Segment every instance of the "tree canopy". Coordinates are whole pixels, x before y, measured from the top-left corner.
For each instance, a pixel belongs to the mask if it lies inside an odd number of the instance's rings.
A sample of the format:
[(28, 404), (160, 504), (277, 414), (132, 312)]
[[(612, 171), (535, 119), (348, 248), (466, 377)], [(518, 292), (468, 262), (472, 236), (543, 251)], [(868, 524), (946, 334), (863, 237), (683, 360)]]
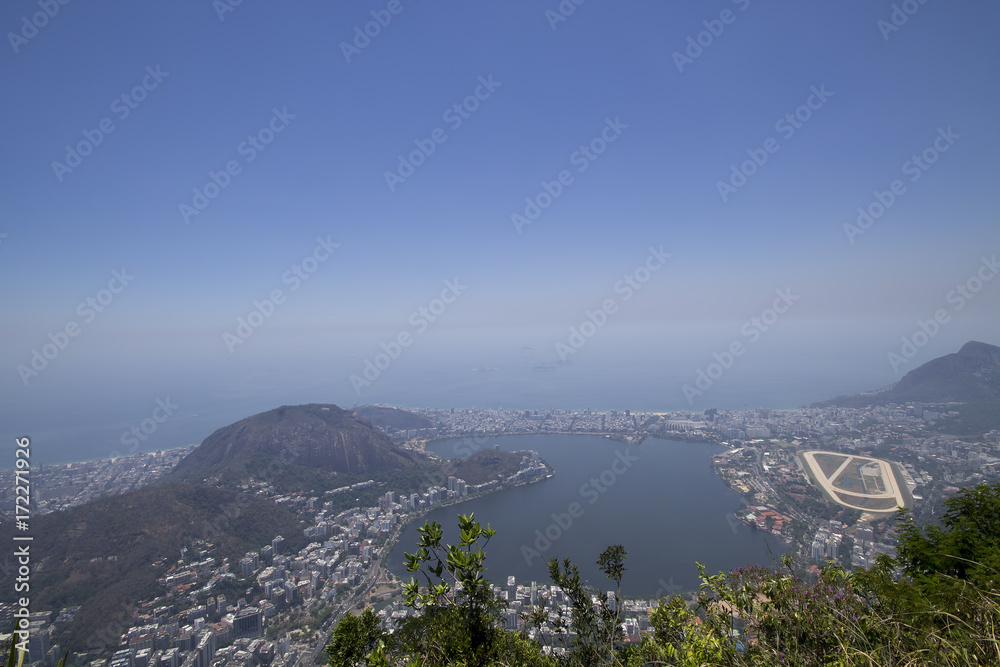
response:
[(650, 613), (650, 631), (637, 643), (626, 643), (622, 628), (620, 591), (628, 552), (620, 545), (611, 545), (600, 554), (596, 563), (615, 586), (614, 597), (587, 588), (570, 559), (549, 561), (549, 576), (567, 598), (565, 606), (527, 608), (518, 631), (504, 628), (501, 620), (508, 603), (494, 594), (492, 585), (484, 576), (485, 546), (496, 532), (477, 523), (474, 516), (459, 516), (460, 540), (457, 545), (444, 545), (441, 525), (427, 521), (421, 529), (417, 552), (405, 555), (409, 570), (420, 575), (405, 586), (407, 605), (420, 613), (402, 620), (389, 635), (370, 610), (360, 617), (346, 616), (337, 624), (327, 649), (332, 667), (536, 665), (610, 666), (693, 665), (845, 665), (1000, 665), (1000, 590), (1000, 483), (966, 489), (948, 501), (939, 525), (917, 525), (905, 510), (899, 512), (900, 537), (897, 557), (882, 555), (874, 566), (851, 573), (832, 563), (809, 581), (795, 575), (790, 557), (783, 557), (780, 568), (748, 567), (709, 576), (700, 564), (701, 587), (694, 602), (677, 596), (662, 599)]

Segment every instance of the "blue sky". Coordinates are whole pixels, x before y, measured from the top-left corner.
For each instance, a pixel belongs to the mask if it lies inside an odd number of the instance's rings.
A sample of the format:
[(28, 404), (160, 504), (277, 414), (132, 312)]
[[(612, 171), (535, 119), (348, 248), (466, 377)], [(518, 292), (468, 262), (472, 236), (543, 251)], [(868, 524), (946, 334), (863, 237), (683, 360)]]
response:
[[(622, 2), (586, 1), (557, 23), (558, 2), (452, 3), (429, 0), (360, 3), (244, 2), (221, 15), (213, 2), (68, 4), (44, 18), (45, 3), (18, 0), (0, 9), (6, 44), (0, 62), (5, 87), (0, 256), (6, 315), (0, 322), (1, 413), (17, 432), (38, 431), (119, 405), (125, 422), (158, 395), (187, 396), (188, 411), (210, 396), (222, 405), (230, 391), (268, 401), (390, 402), (426, 406), (632, 404), (661, 409), (732, 407), (786, 388), (780, 408), (891, 383), (907, 370), (974, 339), (997, 344), (1000, 280), (988, 282), (958, 311), (947, 295), (997, 252), (998, 64), (1000, 47), (992, 37), (1000, 7), (961, 0), (900, 3), (892, 31), (894, 3)], [(750, 342), (740, 328), (788, 288), (800, 297), (696, 402), (687, 402), (681, 389), (735, 341)], [(619, 308), (555, 371), (533, 370), (560, 360), (557, 346), (609, 297)], [(276, 288), (286, 298), (245, 342), (228, 347), (223, 336)], [(350, 379), (401, 333), (413, 334), (413, 343), (358, 392)], [(902, 367), (886, 359), (939, 308), (948, 320)], [(419, 334), (409, 318), (456, 278), (468, 288)], [(614, 286), (661, 246), (671, 257), (628, 301)], [(572, 179), (541, 214), (518, 232), (511, 219), (565, 170)], [(898, 179), (903, 189), (881, 217), (850, 240), (844, 228)], [(89, 323), (77, 305), (100, 292), (123, 266), (135, 278)], [(17, 370), (71, 321), (81, 329), (36, 376)], [(282, 277), (316, 249), (318, 237), (340, 245), (297, 290)], [(202, 211), (186, 220), (180, 209), (233, 160), (235, 174)], [(718, 186), (749, 153), (768, 158), (723, 199)], [(435, 150), (391, 190), (385, 176), (422, 143)], [(101, 140), (70, 172), (58, 166), (87, 134)], [(343, 45), (381, 16), (376, 35), (346, 57)], [(611, 123), (614, 139), (590, 159), (578, 153)], [(924, 170), (905, 164), (927, 148), (936, 161)], [(805, 119), (791, 132), (776, 123), (796, 111)], [(243, 143), (264, 129), (262, 151)], [(454, 104), (469, 105), (458, 125)]]

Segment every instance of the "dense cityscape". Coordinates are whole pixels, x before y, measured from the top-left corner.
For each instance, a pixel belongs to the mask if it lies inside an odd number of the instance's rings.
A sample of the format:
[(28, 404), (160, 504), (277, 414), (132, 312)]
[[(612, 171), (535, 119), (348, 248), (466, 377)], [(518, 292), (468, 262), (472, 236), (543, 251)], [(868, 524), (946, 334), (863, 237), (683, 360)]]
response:
[[(178, 558), (166, 557), (157, 565), (170, 565), (161, 581), (162, 595), (135, 603), (119, 628), (108, 631), (103, 649), (74, 653), (74, 662), (95, 667), (190, 667), (313, 664), (335, 620), (350, 611), (373, 606), (386, 629), (413, 611), (403, 603), (398, 580), (385, 569), (385, 560), (405, 524), (429, 508), (545, 478), (553, 471), (533, 452), (525, 452), (516, 474), (474, 485), (452, 475), (445, 486), (431, 486), (422, 493), (402, 494), (372, 480), (327, 490), (320, 496), (277, 493), (271, 484), (257, 480), (245, 490), (294, 510), (309, 523), (302, 533), (309, 542), (303, 549), (291, 553), (280, 535), (234, 562), (219, 557), (211, 539), (176, 545)], [(894, 463), (915, 517), (928, 517), (963, 486), (999, 479), (1000, 432), (990, 431), (977, 438), (940, 435), (934, 428), (951, 414), (948, 404), (913, 404), (854, 409), (837, 407), (772, 410), (653, 413), (610, 410), (410, 410), (434, 422), (432, 428), (385, 431), (395, 443), (419, 452), (429, 440), (456, 437), (455, 456), (497, 446), (496, 436), (533, 433), (597, 434), (632, 443), (651, 437), (699, 441), (712, 448), (717, 475), (746, 500), (731, 519), (780, 537), (790, 545), (797, 569), (813, 573), (830, 560), (849, 568), (870, 566), (880, 553), (894, 554), (893, 512), (863, 512), (828, 500), (811, 481), (798, 455), (813, 448), (846, 455), (880, 456)], [(147, 485), (171, 470), (194, 446), (178, 449), (89, 462), (39, 467), (34, 471), (34, 501), (38, 515), (64, 509), (104, 496), (118, 494)], [(510, 579), (494, 583), (497, 595), (508, 603), (503, 622), (510, 629), (524, 628), (524, 615), (535, 605), (545, 603), (551, 620), (571, 613), (561, 590), (545, 583)], [(70, 607), (31, 614), (31, 662), (52, 665), (66, 649), (50, 642), (55, 629), (72, 620), (79, 608)], [(660, 596), (681, 591), (664, 582), (652, 599), (622, 601), (624, 637), (635, 642), (649, 627), (649, 613)], [(377, 505), (333, 511), (335, 497), (380, 485)], [(531, 634), (557, 652), (566, 640), (545, 623)], [(0, 488), (13, 490), (12, 471), (0, 471)], [(0, 622), (10, 624), (13, 609), (5, 607)]]

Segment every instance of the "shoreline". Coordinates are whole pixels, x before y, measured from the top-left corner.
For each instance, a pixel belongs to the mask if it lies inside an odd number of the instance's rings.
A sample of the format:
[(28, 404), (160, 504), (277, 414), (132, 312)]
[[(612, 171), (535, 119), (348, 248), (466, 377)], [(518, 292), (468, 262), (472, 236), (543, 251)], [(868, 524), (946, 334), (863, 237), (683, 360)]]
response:
[(505, 491), (509, 491), (524, 486), (541, 482), (550, 478), (555, 474), (554, 468), (545, 461), (546, 468), (550, 471), (547, 475), (514, 483), (509, 486), (504, 486), (488, 491), (446, 501), (407, 514), (406, 522), (400, 522), (393, 534), (381, 548), (385, 553), (379, 558), (378, 562), (381, 567), (395, 576), (386, 564), (389, 555), (395, 547), (406, 527), (414, 521), (419, 519), (432, 511), (461, 504), (475, 499), (484, 498)]
[[(722, 445), (720, 438), (714, 435), (698, 438), (680, 431), (668, 437), (647, 432), (637, 433), (613, 433), (586, 431), (574, 431), (540, 430), (541, 431), (506, 433), (465, 433), (441, 435), (420, 439), (423, 444), (450, 439), (469, 439), (527, 435), (577, 435), (598, 436), (628, 444), (640, 444), (648, 437), (689, 442)], [(49, 468), (65, 468), (88, 464), (93, 465), (139, 457), (155, 456), (159, 451), (160, 455), (175, 451), (198, 447), (202, 443), (189, 443), (172, 447), (163, 447), (146, 451), (140, 451), (115, 457), (101, 456), (77, 460), (42, 463), (37, 464), (38, 471)], [(394, 441), (394, 445), (405, 448), (406, 441), (398, 442)], [(1, 470), (14, 470), (12, 466)]]
[[(428, 455), (437, 456), (428, 452), (423, 448), (429, 443), (450, 440), (471, 440), (518, 436), (545, 435), (597, 436), (631, 445), (639, 445), (648, 438), (657, 438), (663, 440), (672, 440), (713, 445), (727, 447), (717, 436), (699, 437), (686, 436), (681, 432), (667, 436), (649, 433), (627, 434), (595, 432), (542, 430), (542, 431), (507, 433), (464, 433), (434, 436), (415, 440), (420, 444), (420, 450)], [(471, 451), (477, 451), (486, 447), (480, 446)], [(410, 440), (396, 445), (401, 447)]]
[[(450, 460), (423, 449), (428, 443), (451, 440), (479, 439), (484, 442), (490, 438), (505, 436), (543, 435), (600, 436), (606, 439), (629, 444), (640, 445), (649, 438), (712, 445), (728, 448), (729, 446), (715, 439), (674, 437), (667, 437), (646, 433), (639, 434), (641, 438), (628, 440), (615, 434), (592, 432), (539, 431), (530, 433), (499, 433), (486, 435), (476, 434), (437, 436), (420, 440), (421, 450), (427, 456)], [(388, 563), (390, 556), (398, 544), (407, 526), (413, 521), (417, 521), (432, 510), (461, 504), (469, 500), (486, 497), (493, 494), (546, 480), (556, 472), (553, 466), (546, 461), (546, 467), (551, 471), (549, 475), (516, 483), (509, 487), (499, 488), (489, 492), (459, 499), (454, 499), (421, 510), (410, 517), (395, 530), (392, 537), (382, 547), (383, 551), (377, 562), (382, 569), (393, 576), (401, 584), (406, 583), (406, 579), (392, 571)], [(622, 600), (639, 601), (657, 600), (671, 595), (690, 596), (697, 594), (699, 588), (695, 586), (688, 589), (675, 590), (668, 595), (623, 595)], [(710, 462), (713, 473), (726, 487), (739, 495), (745, 505), (747, 500), (746, 496), (729, 485), (718, 473), (714, 465)], [(471, 443), (474, 447), (470, 453), (456, 458), (463, 458), (477, 451), (487, 449), (491, 445)], [(787, 547), (793, 543), (793, 539), (780, 535), (767, 534), (774, 537)], [(502, 586), (503, 582), (493, 581), (495, 585)]]

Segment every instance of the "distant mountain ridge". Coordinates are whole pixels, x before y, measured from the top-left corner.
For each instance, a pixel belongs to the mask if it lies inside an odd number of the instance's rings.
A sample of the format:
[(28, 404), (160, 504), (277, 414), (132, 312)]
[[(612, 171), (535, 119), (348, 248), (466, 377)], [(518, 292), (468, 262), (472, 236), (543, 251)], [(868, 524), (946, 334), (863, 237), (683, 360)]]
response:
[[(1000, 399), (1000, 347), (970, 340), (958, 352), (934, 359), (907, 373), (895, 386), (893, 391), (900, 395), (927, 396), (932, 395), (939, 396), (938, 400), (978, 400), (990, 396)], [(929, 400), (922, 398), (913, 398), (910, 400)]]
[(308, 469), (313, 473), (350, 473), (361, 474), (409, 468), (417, 464), (413, 454), (395, 446), (387, 436), (373, 427), (365, 418), (335, 405), (311, 404), (295, 406), (285, 406), (246, 418), (217, 430), (207, 438), (173, 470), (168, 479), (196, 483), (238, 484), (250, 478), (261, 478), (267, 470)]
[(368, 420), (376, 427), (394, 430), (402, 430), (432, 428), (435, 423), (427, 417), (399, 408), (375, 405), (367, 405), (353, 409), (354, 413)]
[(1000, 428), (1000, 347), (976, 341), (969, 341), (957, 352), (933, 359), (907, 373), (896, 383), (882, 390), (858, 395), (837, 397), (815, 405), (820, 406), (868, 407), (892, 403), (903, 404), (914, 402), (931, 403), (959, 403), (955, 408), (961, 417), (944, 421), (939, 425), (944, 432), (959, 434), (974, 434)]

